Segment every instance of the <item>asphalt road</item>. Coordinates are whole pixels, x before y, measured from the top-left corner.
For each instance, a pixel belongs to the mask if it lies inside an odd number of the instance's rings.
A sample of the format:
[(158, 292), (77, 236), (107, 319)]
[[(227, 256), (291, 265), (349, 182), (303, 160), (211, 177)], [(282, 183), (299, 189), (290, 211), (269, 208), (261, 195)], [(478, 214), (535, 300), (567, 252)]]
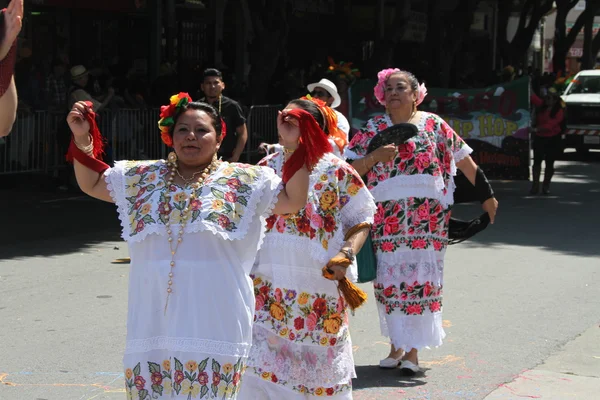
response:
[[(420, 361), (426, 372), (413, 378), (402, 377), (398, 370), (380, 370), (376, 365), (388, 352), (387, 340), (379, 335), (379, 323), (373, 299), (350, 321), (358, 378), (355, 382), (354, 399), (482, 399), (496, 389), (546, 360), (600, 321), (600, 249), (597, 238), (600, 221), (600, 153), (592, 153), (586, 161), (569, 160), (558, 163), (552, 197), (527, 197), (528, 182), (493, 182), (501, 205), (497, 223), (470, 242), (452, 246), (446, 256), (444, 318), (447, 337), (442, 348), (421, 351)], [(122, 382), (121, 357), (124, 343), (128, 265), (113, 262), (128, 255), (125, 243), (121, 241), (114, 206), (71, 194), (52, 195), (32, 187), (0, 191), (0, 203), (3, 221), (0, 226), (0, 400), (124, 399), (125, 395)], [(454, 212), (459, 216), (472, 217), (481, 213), (478, 205), (459, 205)], [(372, 295), (370, 285), (363, 286)]]

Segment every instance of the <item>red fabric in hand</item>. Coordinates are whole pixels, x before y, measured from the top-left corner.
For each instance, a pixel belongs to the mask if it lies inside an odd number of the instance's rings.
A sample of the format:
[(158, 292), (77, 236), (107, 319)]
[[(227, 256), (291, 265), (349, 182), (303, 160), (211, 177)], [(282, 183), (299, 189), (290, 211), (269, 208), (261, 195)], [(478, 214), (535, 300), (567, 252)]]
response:
[(95, 171), (101, 173), (110, 167), (108, 165), (101, 161), (105, 152), (104, 150), (105, 144), (104, 138), (98, 128), (96, 121), (96, 114), (92, 111), (93, 103), (88, 101), (84, 102), (90, 111), (86, 112), (84, 115), (90, 126), (90, 133), (93, 143), (93, 156), (90, 156), (81, 151), (75, 144), (73, 138), (66, 156), (66, 161), (71, 162), (75, 159), (87, 167)]
[(299, 145), (292, 155), (286, 162), (283, 167), (283, 182), (287, 183), (296, 172), (304, 166), (306, 166), (310, 173), (325, 153), (332, 152), (332, 147), (328, 140), (327, 136), (319, 126), (313, 116), (305, 110), (299, 109), (286, 110), (287, 115), (299, 121), (300, 134)]

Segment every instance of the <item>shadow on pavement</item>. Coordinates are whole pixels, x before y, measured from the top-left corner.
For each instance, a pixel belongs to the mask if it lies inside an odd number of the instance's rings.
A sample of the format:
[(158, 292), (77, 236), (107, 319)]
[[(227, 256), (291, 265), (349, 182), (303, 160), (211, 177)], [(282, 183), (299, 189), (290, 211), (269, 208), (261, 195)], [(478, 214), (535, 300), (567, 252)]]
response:
[(371, 365), (367, 366), (356, 366), (356, 370), (357, 378), (353, 380), (353, 391), (370, 388), (388, 388), (392, 387), (401, 388), (407, 388), (418, 387), (426, 384), (427, 383), (424, 379), (426, 378), (426, 371), (413, 376), (407, 376), (403, 375), (400, 369), (382, 369), (375, 365)]
[(0, 191), (0, 204), (3, 222), (0, 231), (0, 260), (5, 260), (38, 256), (52, 256), (77, 252), (106, 241), (120, 241), (120, 228), (115, 205), (99, 201), (80, 193), (53, 193), (44, 191), (18, 190)]
[[(600, 250), (595, 237), (600, 225), (600, 152), (592, 152), (582, 158), (572, 153), (566, 153), (561, 161), (556, 163), (556, 172), (551, 185), (551, 194), (547, 196), (529, 196), (530, 181), (494, 181), (493, 186), (500, 204), (496, 223), (469, 241), (458, 245), (468, 245), (474, 243), (491, 247), (502, 245), (533, 246), (577, 256), (600, 256)], [(454, 207), (454, 215), (460, 218), (467, 219), (473, 218), (481, 212), (479, 204), (461, 204)]]

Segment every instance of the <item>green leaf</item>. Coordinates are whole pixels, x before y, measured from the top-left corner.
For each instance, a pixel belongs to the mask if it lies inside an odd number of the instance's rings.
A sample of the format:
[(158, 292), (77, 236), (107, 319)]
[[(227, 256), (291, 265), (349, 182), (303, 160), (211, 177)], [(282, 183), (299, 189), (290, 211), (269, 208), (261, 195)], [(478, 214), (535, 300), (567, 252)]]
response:
[(216, 396), (217, 395), (218, 387), (217, 385), (211, 384), (211, 389), (214, 396)]
[(195, 371), (191, 377), (191, 381), (195, 381), (197, 377), (197, 373)]
[(152, 389), (154, 393), (158, 393), (161, 397), (163, 393), (163, 386), (157, 385), (152, 385)]
[(135, 204), (137, 197), (135, 196), (130, 196), (132, 197), (127, 197), (126, 200), (128, 200), (131, 204)]
[(134, 368), (133, 370), (134, 376), (139, 376), (140, 374), (140, 363), (138, 363)]
[(193, 222), (197, 219), (200, 214), (200, 210), (197, 210), (192, 212), (192, 222)]
[(240, 186), (237, 191), (240, 193), (246, 193), (251, 191), (251, 187), (248, 185), (244, 184)]
[(171, 376), (169, 372), (165, 370), (166, 371), (163, 371), (162, 375), (163, 379), (171, 379)]
[(198, 366), (198, 370), (201, 372), (204, 372), (205, 368), (206, 369), (209, 358), (206, 358), (206, 359), (200, 362)]
[(220, 190), (213, 187), (211, 190), (212, 194), (218, 199), (224, 199), (224, 192)]
[(204, 398), (208, 393), (209, 389), (208, 386), (202, 386), (201, 388), (200, 395), (200, 399)]
[(173, 383), (173, 387), (177, 395), (178, 393), (178, 396), (180, 392), (182, 387), (181, 388), (181, 384), (175, 383)]
[(225, 213), (231, 213), (233, 210), (233, 208), (230, 203), (225, 203), (223, 208)]
[(226, 185), (228, 181), (229, 178), (223, 177), (216, 180), (216, 182), (217, 184), (222, 185)]
[(239, 196), (237, 200), (237, 202), (243, 205), (243, 206), (247, 206), (248, 205), (248, 201), (246, 197), (242, 196)]
[(213, 222), (219, 221), (218, 220), (220, 215), (219, 214), (215, 212), (212, 212), (208, 215), (207, 219)]
[(214, 358), (212, 361), (212, 369), (214, 373), (220, 373), (221, 367), (221, 366)]
[(144, 222), (147, 223), (156, 223), (156, 221), (149, 215), (145, 215), (143, 219)]
[(149, 192), (154, 191), (156, 187), (156, 185), (152, 184), (151, 184), (147, 186), (146, 190)]
[(132, 177), (130, 176), (134, 176), (136, 175), (137, 167), (132, 167), (134, 168), (130, 168), (125, 174), (127, 176)]
[(174, 124), (174, 119), (172, 117), (169, 117), (162, 119), (159, 125), (162, 126), (170, 126)]
[(175, 370), (178, 371), (183, 371), (183, 365), (177, 358), (173, 358), (175, 359)]
[(148, 396), (149, 395), (148, 390), (144, 389), (140, 391), (139, 392), (139, 396), (140, 400), (145, 400)]
[(161, 368), (159, 364), (151, 362), (148, 362), (149, 370), (150, 373), (152, 374), (158, 372), (160, 373), (161, 372)]
[(193, 378), (192, 380), (191, 374), (190, 376), (189, 372), (186, 371), (184, 377), (185, 375), (185, 378), (191, 381), (195, 380)]

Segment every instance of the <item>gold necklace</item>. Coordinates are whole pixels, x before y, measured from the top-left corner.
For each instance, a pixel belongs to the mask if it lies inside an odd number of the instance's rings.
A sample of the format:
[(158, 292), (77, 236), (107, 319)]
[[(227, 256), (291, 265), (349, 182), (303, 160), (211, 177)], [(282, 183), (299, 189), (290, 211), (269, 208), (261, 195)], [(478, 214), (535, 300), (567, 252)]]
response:
[(166, 316), (170, 296), (173, 292), (172, 286), (173, 284), (175, 261), (175, 256), (179, 246), (183, 240), (184, 230), (192, 210), (192, 203), (197, 197), (197, 193), (208, 176), (214, 172), (218, 167), (220, 163), (215, 153), (213, 156), (212, 162), (200, 172), (201, 174), (197, 181), (191, 185), (193, 189), (187, 204), (180, 213), (181, 220), (175, 247), (172, 246), (174, 241), (172, 234), (170, 216), (172, 210), (170, 206), (171, 197), (170, 194), (170, 187), (174, 181), (176, 173), (178, 173), (177, 166), (177, 155), (173, 152), (169, 154), (167, 165), (171, 170), (170, 176), (166, 187), (165, 202), (165, 210), (167, 213), (165, 217), (165, 225), (167, 230), (169, 246), (171, 254), (170, 271), (168, 276), (167, 297), (164, 310)]
[(221, 111), (222, 99), (222, 95), (220, 95), (219, 98), (219, 105), (218, 109), (219, 115), (221, 115)]

